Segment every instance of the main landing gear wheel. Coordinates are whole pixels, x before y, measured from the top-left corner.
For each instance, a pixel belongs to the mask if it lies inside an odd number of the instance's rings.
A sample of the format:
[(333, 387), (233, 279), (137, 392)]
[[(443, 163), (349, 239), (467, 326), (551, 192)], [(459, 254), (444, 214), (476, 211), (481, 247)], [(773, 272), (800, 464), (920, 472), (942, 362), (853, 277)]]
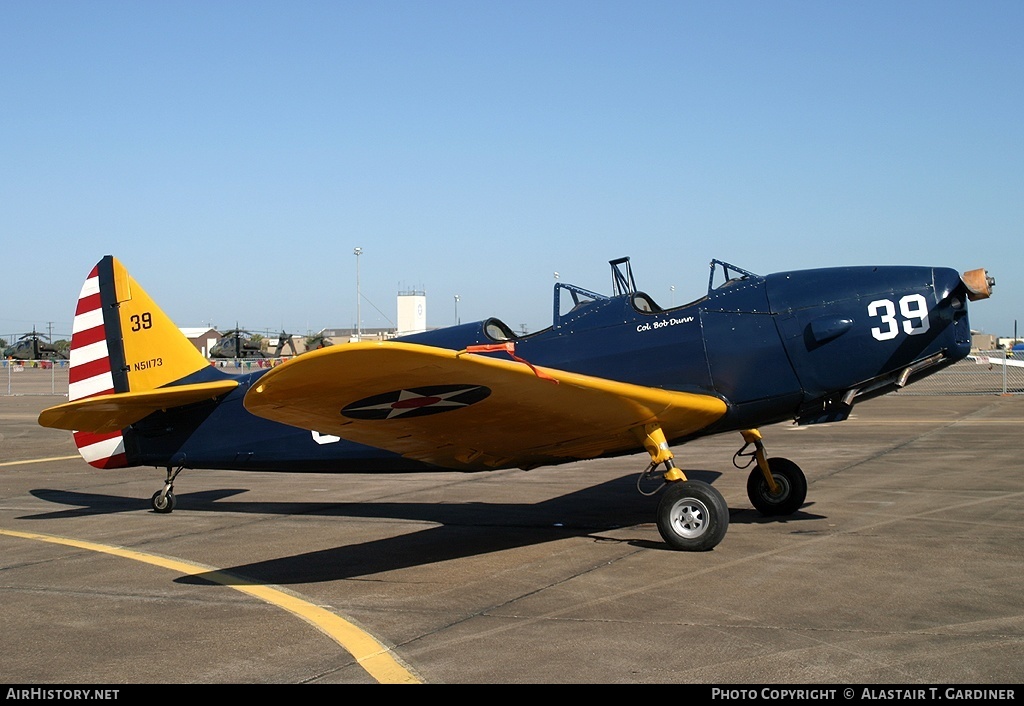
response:
[(672, 548), (687, 551), (707, 551), (715, 547), (725, 536), (729, 521), (728, 507), (720, 492), (705, 482), (693, 480), (669, 482), (657, 508), (657, 525), (662, 537)]
[(748, 476), (747, 491), (750, 501), (762, 515), (769, 516), (790, 515), (797, 511), (805, 501), (807, 492), (807, 482), (804, 474), (797, 464), (785, 458), (773, 457), (768, 460), (769, 469), (778, 489), (778, 493), (772, 493), (767, 481), (759, 466), (755, 465)]
[(174, 493), (169, 490), (165, 493), (163, 490), (155, 492), (151, 499), (151, 504), (154, 511), (158, 513), (170, 513), (175, 508), (176, 500)]

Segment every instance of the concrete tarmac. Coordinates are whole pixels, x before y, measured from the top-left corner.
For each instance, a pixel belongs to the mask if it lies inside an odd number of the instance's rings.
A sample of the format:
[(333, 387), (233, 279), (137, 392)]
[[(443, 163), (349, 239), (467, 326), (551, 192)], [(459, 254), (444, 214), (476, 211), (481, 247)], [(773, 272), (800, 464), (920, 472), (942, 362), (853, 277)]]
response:
[(94, 470), (78, 457), (69, 433), (38, 427), (38, 411), (63, 400), (48, 396), (0, 397), (0, 614), (3, 618), (0, 681), (10, 684), (186, 684), (557, 683), (1013, 685), (1024, 681), (1024, 396), (910, 396), (899, 393), (858, 405), (848, 422), (808, 427), (777, 425), (762, 429), (769, 454), (799, 462), (809, 479), (808, 503), (790, 518), (763, 519), (745, 496), (746, 471), (731, 463), (743, 440), (736, 433), (673, 449), (687, 476), (713, 482), (730, 504), (730, 527), (721, 545), (707, 553), (669, 551), (654, 524), (658, 496), (644, 496), (635, 486), (647, 454), (522, 472), (350, 475), (184, 471), (176, 481), (177, 507), (170, 515), (153, 513), (148, 498), (163, 485), (163, 469)]

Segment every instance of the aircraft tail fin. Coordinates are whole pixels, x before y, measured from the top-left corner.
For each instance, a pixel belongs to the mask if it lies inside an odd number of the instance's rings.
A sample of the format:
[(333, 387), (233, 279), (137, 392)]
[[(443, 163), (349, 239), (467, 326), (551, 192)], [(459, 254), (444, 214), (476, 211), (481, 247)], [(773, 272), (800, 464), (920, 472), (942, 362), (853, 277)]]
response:
[[(107, 255), (92, 269), (81, 290), (75, 313), (70, 352), (69, 403), (42, 412), (39, 424), (61, 428), (96, 417), (98, 410), (111, 412), (110, 417), (126, 423), (138, 420), (124, 414), (124, 407), (133, 406), (144, 416), (147, 407), (138, 405), (139, 396), (160, 396), (149, 392), (180, 380), (209, 366), (205, 358), (133, 279), (117, 259)], [(132, 465), (126, 449), (125, 429), (101, 429), (94, 425), (89, 429), (74, 425), (75, 443), (84, 459), (97, 468), (114, 468)]]

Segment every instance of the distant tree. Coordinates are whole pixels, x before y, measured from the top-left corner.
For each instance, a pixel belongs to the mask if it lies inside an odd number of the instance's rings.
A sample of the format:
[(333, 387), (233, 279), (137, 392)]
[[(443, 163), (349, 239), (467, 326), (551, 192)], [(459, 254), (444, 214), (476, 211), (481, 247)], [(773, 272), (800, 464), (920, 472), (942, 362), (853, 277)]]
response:
[(5, 348), (9, 345), (6, 339), (0, 338), (0, 348)]
[(65, 354), (69, 353), (71, 342), (65, 339), (59, 339), (53, 343), (58, 351)]

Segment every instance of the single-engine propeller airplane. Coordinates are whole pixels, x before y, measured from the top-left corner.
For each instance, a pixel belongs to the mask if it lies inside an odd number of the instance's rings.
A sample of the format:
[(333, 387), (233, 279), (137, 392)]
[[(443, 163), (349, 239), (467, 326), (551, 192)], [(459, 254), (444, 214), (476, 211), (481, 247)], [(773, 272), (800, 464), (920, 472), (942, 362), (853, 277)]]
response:
[(70, 430), (85, 461), (98, 468), (149, 466), (166, 468), (166, 480), (150, 501), (155, 512), (171, 512), (175, 505), (174, 482), (182, 469), (344, 472), (521, 469), (648, 451), (651, 463), (640, 473), (661, 483), (656, 516), (660, 534), (671, 548), (692, 551), (712, 550), (726, 535), (730, 511), (721, 493), (708, 483), (687, 478), (670, 448), (706, 435), (739, 431), (752, 467), (746, 484), (750, 503), (765, 516), (791, 515), (803, 505), (807, 491), (807, 478), (794, 461), (768, 456), (758, 427), (785, 421), (807, 424), (844, 420), (856, 402), (893, 391), (967, 357), (971, 344), (967, 301), (989, 297), (995, 282), (984, 269), (960, 273), (940, 267), (864, 266), (792, 271), (762, 276), (713, 259), (705, 297), (665, 310), (635, 286), (629, 258), (611, 260), (613, 292), (610, 296), (556, 282), (552, 326), (524, 336), (494, 318), (382, 341), (349, 343), (311, 351), (274, 367), (236, 376), (211, 366), (115, 258), (106, 255), (91, 271), (78, 299), (71, 348), (69, 402), (42, 411), (40, 425)]

